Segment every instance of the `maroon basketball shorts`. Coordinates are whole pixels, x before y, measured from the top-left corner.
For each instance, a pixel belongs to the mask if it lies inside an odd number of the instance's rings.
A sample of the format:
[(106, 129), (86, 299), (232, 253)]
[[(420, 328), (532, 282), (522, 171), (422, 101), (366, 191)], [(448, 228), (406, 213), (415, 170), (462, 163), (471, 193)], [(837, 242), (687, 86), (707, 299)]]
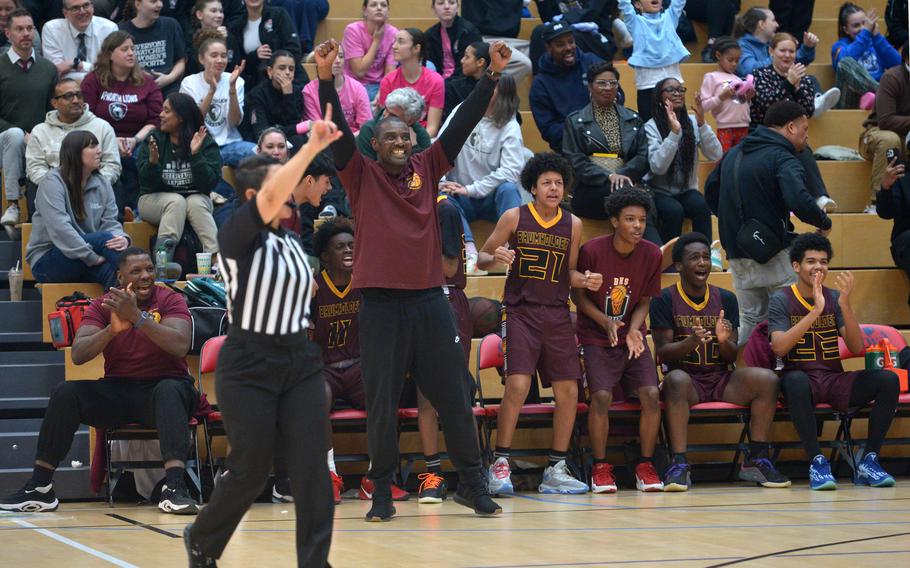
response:
[(688, 373), (691, 378), (693, 386), (697, 394), (699, 403), (708, 402), (722, 401), (723, 393), (727, 386), (734, 371), (725, 370), (705, 373)]
[(809, 376), (813, 403), (817, 404), (824, 403), (831, 405), (835, 410), (844, 411), (848, 410), (854, 382), (862, 371), (845, 372), (816, 370), (805, 372)]
[(334, 400), (341, 398), (348, 402), (353, 407), (359, 409), (365, 408), (365, 394), (362, 377), (362, 373), (360, 360), (358, 359), (349, 366), (341, 368), (337, 366), (333, 367), (332, 364), (326, 364), (324, 370), (326, 382), (329, 386)]
[(581, 372), (574, 330), (570, 319), (568, 306), (521, 305), (504, 307), (503, 312), (503, 342), (505, 358), (505, 376), (516, 374), (533, 375), (535, 370), (539, 372), (542, 385), (548, 388), (553, 381), (568, 380), (580, 380)]
[(473, 335), (473, 321), (468, 300), (463, 290), (456, 287), (447, 287), (446, 293), (453, 311), (460, 341), (465, 355), (465, 362), (469, 360), (471, 348), (471, 342)]
[(590, 344), (582, 346), (589, 392), (605, 391), (612, 392), (616, 384), (621, 384), (624, 392), (628, 394), (635, 394), (642, 387), (658, 386), (658, 378), (655, 363), (646, 342), (643, 351), (639, 357), (630, 359), (628, 348), (623, 341), (616, 347), (608, 347)]

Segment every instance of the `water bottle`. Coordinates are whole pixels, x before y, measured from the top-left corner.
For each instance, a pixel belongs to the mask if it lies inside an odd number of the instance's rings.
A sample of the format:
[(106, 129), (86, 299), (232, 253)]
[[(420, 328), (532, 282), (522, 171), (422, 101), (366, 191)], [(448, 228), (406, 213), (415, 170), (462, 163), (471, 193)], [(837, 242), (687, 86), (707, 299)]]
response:
[(155, 274), (157, 280), (165, 280), (167, 275), (167, 264), (168, 262), (166, 249), (162, 246), (156, 247), (155, 256)]

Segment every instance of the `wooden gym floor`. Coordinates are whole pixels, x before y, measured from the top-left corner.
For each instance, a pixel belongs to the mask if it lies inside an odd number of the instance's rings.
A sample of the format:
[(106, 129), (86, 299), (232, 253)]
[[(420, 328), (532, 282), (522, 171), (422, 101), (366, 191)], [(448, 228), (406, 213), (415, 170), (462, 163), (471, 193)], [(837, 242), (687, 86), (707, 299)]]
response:
[[(628, 489), (614, 495), (550, 496), (528, 493), (499, 501), (505, 509), (501, 518), (479, 518), (449, 500), (442, 505), (418, 505), (415, 500), (397, 504), (398, 517), (390, 523), (366, 524), (362, 519), (369, 503), (348, 499), (336, 509), (331, 564), (336, 567), (393, 566), (487, 567), (582, 566), (720, 566), (738, 564), (746, 566), (910, 566), (910, 482), (902, 476), (896, 488), (880, 489), (857, 487), (842, 479), (838, 491), (814, 493), (802, 482), (782, 491), (741, 484), (705, 484), (687, 493), (643, 494)], [(118, 506), (110, 510), (104, 503), (65, 503), (53, 514), (0, 514), (0, 566), (186, 566), (181, 534), (187, 518), (161, 514), (152, 506)], [(219, 565), (227, 567), (295, 566), (293, 507), (256, 503), (238, 528)]]

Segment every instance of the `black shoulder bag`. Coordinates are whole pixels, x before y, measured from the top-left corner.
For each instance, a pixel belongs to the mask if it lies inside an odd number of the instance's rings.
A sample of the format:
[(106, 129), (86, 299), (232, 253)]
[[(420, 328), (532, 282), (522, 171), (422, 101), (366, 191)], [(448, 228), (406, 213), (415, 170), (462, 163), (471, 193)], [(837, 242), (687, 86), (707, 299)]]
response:
[(733, 166), (734, 188), (732, 196), (736, 208), (739, 214), (742, 224), (736, 235), (736, 244), (740, 251), (753, 260), (764, 265), (783, 249), (782, 237), (766, 224), (757, 219), (748, 217), (743, 207), (739, 179), (742, 150), (737, 153)]

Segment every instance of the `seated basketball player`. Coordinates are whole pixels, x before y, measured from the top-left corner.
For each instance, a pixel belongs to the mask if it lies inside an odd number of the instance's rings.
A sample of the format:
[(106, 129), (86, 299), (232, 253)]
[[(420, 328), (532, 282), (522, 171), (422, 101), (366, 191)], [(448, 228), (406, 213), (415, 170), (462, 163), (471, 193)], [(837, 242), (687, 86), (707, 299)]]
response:
[(769, 327), (772, 351), (783, 360), (781, 386), (791, 417), (810, 462), (809, 469), (810, 487), (814, 490), (836, 489), (836, 481), (818, 443), (814, 406), (824, 402), (841, 411), (864, 406), (873, 401), (868, 426), (868, 438), (861, 461), (856, 466), (855, 483), (877, 487), (892, 487), (896, 481), (879, 464), (878, 453), (892, 421), (898, 401), (899, 381), (895, 374), (886, 370), (844, 371), (839, 357), (838, 336), (842, 337), (851, 353), (861, 353), (864, 348), (862, 332), (850, 305), (850, 295), (855, 287), (852, 272), (842, 271), (836, 278), (838, 291), (823, 286), (833, 253), (830, 241), (818, 233), (806, 233), (799, 236), (790, 247), (790, 260), (798, 279), (796, 284), (778, 291), (771, 296), (769, 307)]
[(533, 375), (539, 370), (542, 385), (553, 388), (555, 403), (553, 419), (553, 439), (548, 464), (539, 487), (541, 493), (586, 493), (588, 485), (570, 476), (565, 460), (576, 415), (578, 396), (578, 382), (581, 376), (576, 343), (569, 313), (568, 300), (570, 288), (584, 288), (593, 292), (601, 287), (602, 277), (593, 271), (582, 273), (576, 269), (582, 226), (580, 219), (560, 209), (566, 186), (571, 184), (571, 166), (565, 158), (552, 153), (535, 154), (521, 172), (521, 184), (535, 197), (532, 203), (505, 211), (478, 257), (478, 266), (486, 270), (498, 262), (509, 267), (504, 290), (503, 341), (505, 356), (505, 390), (498, 416), (495, 461), (489, 469), (489, 490), (491, 494), (513, 493), (509, 462), (510, 448), (521, 408), (529, 392)]
[(775, 469), (769, 457), (769, 438), (779, 392), (777, 375), (770, 369), (746, 367), (733, 370), (737, 355), (738, 302), (734, 293), (708, 284), (708, 278), (711, 272), (711, 252), (709, 239), (701, 233), (691, 232), (680, 237), (673, 249), (673, 259), (680, 278), (678, 282), (663, 289), (659, 297), (652, 299), (650, 307), (650, 323), (657, 356), (665, 370), (661, 388), (664, 400), (673, 462), (664, 477), (664, 491), (687, 491), (690, 485), (689, 465), (686, 460), (687, 430), (690, 406), (703, 402), (722, 401), (750, 407), (750, 452), (739, 473), (740, 479), (756, 482), (766, 487), (790, 487), (790, 481)]
[(605, 201), (605, 208), (615, 233), (593, 239), (580, 248), (578, 270), (602, 273), (605, 285), (599, 291), (574, 292), (573, 297), (578, 309), (577, 334), (582, 347), (591, 402), (588, 423), (594, 466), (592, 474), (592, 491), (596, 493), (615, 492), (616, 486), (611, 466), (606, 460), (606, 448), (609, 430), (609, 408), (613, 401), (614, 388), (620, 383), (625, 394), (637, 396), (641, 405), (639, 428), (641, 458), (635, 469), (636, 485), (640, 491), (660, 491), (664, 488), (652, 462), (660, 421), (660, 404), (656, 368), (645, 338), (645, 319), (649, 310), (650, 298), (659, 294), (662, 253), (659, 247), (648, 241), (642, 241), (652, 200), (646, 190), (628, 187), (613, 192)]

